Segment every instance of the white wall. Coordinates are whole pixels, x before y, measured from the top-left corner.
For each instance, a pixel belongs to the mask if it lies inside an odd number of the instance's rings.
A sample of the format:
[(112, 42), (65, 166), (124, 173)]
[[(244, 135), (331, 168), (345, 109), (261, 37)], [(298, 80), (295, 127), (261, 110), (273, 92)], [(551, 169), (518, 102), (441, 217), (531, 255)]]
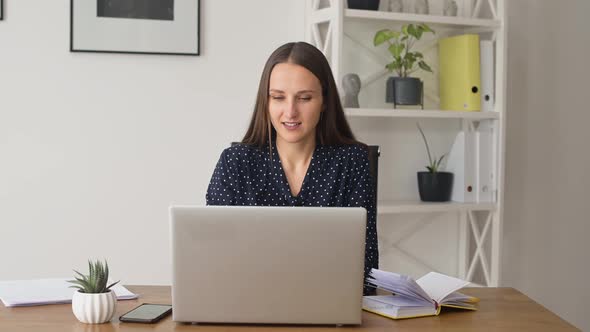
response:
[[(203, 203), (206, 187), (219, 153), (230, 141), (241, 138), (251, 112), (260, 72), (269, 53), (283, 42), (303, 39), (303, 0), (201, 1), (201, 57), (69, 53), (69, 1), (18, 0), (5, 2), (5, 20), (0, 23), (0, 279), (70, 276), (72, 268), (84, 269), (87, 258), (108, 258), (115, 278), (127, 283), (168, 284), (170, 279), (167, 219), (167, 208), (170, 203)], [(583, 0), (565, 2), (521, 0), (509, 1), (508, 114), (504, 269), (503, 283), (519, 289), (584, 330), (590, 330), (590, 319), (586, 316), (590, 295), (587, 284), (590, 224), (586, 213), (590, 183), (587, 127), (590, 117), (583, 101), (590, 66), (585, 62), (590, 50), (583, 15), (590, 12), (589, 3)], [(377, 123), (355, 124), (366, 131)]]
[(508, 58), (506, 189), (505, 203), (503, 284), (515, 287), (581, 329), (590, 332), (589, 302), (590, 248), (590, 220), (588, 216), (590, 179), (589, 167), (590, 163), (589, 133), (590, 113), (588, 107), (588, 86), (590, 49), (587, 16), (590, 11), (590, 3), (586, 0), (557, 1), (520, 0), (509, 1)]
[(300, 0), (201, 1), (201, 57), (176, 56), (69, 53), (69, 0), (5, 0), (5, 19), (0, 25), (0, 279), (71, 276), (73, 268), (84, 270), (87, 258), (107, 258), (114, 276), (128, 284), (170, 284), (170, 272), (167, 207), (172, 203), (204, 204), (204, 195), (215, 164), (223, 148), (243, 135), (250, 117), (262, 67), (272, 50), (285, 42), (303, 39), (304, 2)]

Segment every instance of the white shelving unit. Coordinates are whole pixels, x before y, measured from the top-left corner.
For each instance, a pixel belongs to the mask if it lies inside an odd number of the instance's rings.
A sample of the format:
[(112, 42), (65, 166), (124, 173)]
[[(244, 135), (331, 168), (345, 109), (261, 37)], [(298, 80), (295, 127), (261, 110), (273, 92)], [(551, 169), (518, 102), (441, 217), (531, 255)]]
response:
[[(490, 112), (464, 112), (460, 111), (372, 108), (345, 109), (345, 114), (351, 119), (356, 119), (360, 121), (378, 118), (403, 119), (430, 119), (444, 121), (455, 120), (460, 122), (460, 130), (467, 131), (472, 130), (483, 123), (493, 131), (493, 140), (490, 167), (493, 171), (493, 178), (495, 194), (492, 202), (470, 202), (428, 203), (417, 201), (388, 201), (379, 196), (378, 211), (379, 217), (395, 214), (422, 214), (449, 213), (455, 215), (459, 223), (459, 244), (457, 276), (472, 281), (475, 274), (482, 276), (484, 286), (499, 286), (503, 197), (505, 132), (505, 81), (506, 35), (505, 0), (458, 0), (468, 4), (463, 16), (456, 17), (348, 9), (346, 0), (306, 0), (306, 40), (322, 50), (328, 59), (338, 84), (346, 70), (343, 59), (344, 55), (344, 37), (352, 38), (344, 32), (346, 24), (369, 23), (381, 27), (385, 24), (399, 25), (410, 23), (426, 23), (434, 29), (444, 31), (437, 38), (464, 33), (479, 33), (482, 39), (492, 40), (494, 44), (494, 109)], [(384, 77), (387, 73), (382, 70), (374, 73), (364, 73), (363, 86)], [(371, 52), (371, 50), (357, 42), (354, 52)], [(379, 169), (381, 178), (387, 167), (381, 161)], [(422, 226), (416, 225), (412, 232)], [(374, 58), (379, 58), (374, 54), (370, 54)]]
[(476, 112), (454, 111), (428, 110), (411, 110), (397, 109), (393, 111), (390, 109), (379, 109), (357, 108), (345, 108), (345, 114), (350, 117), (373, 117), (396, 118), (411, 118), (418, 119), (422, 118), (443, 119), (462, 119), (475, 121), (484, 120), (493, 120), (499, 118), (499, 114), (495, 112)]
[(481, 211), (492, 211), (496, 209), (496, 203), (461, 203), (457, 202), (445, 203), (428, 202), (408, 201), (378, 201), (379, 208), (378, 212), (380, 215), (391, 214), (414, 213), (433, 213), (456, 212)]

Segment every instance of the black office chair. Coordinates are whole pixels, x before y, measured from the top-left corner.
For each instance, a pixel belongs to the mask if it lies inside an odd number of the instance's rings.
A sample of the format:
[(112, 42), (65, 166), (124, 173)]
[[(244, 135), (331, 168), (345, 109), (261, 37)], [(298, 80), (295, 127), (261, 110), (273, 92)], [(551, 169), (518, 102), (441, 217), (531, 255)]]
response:
[(370, 172), (373, 184), (374, 196), (374, 203), (377, 210), (377, 205), (378, 199), (377, 201), (378, 183), (378, 163), (380, 155), (380, 147), (377, 145), (369, 145), (369, 164)]

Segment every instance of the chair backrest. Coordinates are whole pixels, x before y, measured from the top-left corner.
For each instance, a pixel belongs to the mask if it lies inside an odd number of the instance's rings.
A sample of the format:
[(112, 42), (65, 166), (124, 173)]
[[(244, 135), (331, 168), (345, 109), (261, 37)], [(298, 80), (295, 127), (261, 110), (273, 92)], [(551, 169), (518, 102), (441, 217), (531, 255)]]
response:
[(378, 183), (378, 163), (380, 155), (380, 147), (377, 145), (369, 145), (369, 165), (371, 177), (372, 177), (374, 194), (375, 207), (377, 208), (377, 204), (378, 200), (377, 201)]

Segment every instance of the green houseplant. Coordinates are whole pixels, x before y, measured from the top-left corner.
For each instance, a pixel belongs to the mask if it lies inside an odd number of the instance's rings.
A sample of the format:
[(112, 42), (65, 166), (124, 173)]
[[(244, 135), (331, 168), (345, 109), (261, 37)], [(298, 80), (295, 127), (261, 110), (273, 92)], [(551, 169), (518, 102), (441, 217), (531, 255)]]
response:
[(108, 282), (109, 272), (108, 264), (105, 260), (104, 264), (99, 261), (93, 262), (89, 260), (88, 263), (89, 271), (86, 275), (74, 270), (76, 274), (75, 280), (67, 281), (73, 284), (71, 287), (77, 289), (72, 299), (72, 309), (74, 314), (79, 321), (90, 324), (103, 323), (111, 320), (116, 310), (117, 299), (115, 293), (111, 289), (118, 281), (107, 286)]
[(429, 162), (426, 168), (428, 171), (417, 172), (418, 185), (420, 197), (422, 201), (437, 202), (445, 202), (450, 200), (452, 192), (453, 182), (453, 173), (441, 171), (441, 165), (446, 155), (444, 154), (438, 158), (435, 154), (434, 156), (431, 154), (427, 139), (419, 123), (417, 123), (418, 130), (419, 130), (425, 145)]
[(402, 26), (401, 30), (382, 29), (376, 32), (374, 38), (373, 43), (375, 47), (387, 43), (389, 52), (394, 60), (385, 66), (390, 72), (395, 72), (398, 77), (390, 77), (387, 82), (386, 93), (386, 102), (394, 104), (394, 108), (398, 105), (421, 105), (423, 109), (423, 83), (420, 79), (410, 76), (416, 71), (421, 70), (432, 72), (430, 66), (424, 61), (424, 57), (422, 53), (412, 50), (416, 42), (422, 38), (425, 33), (436, 33), (427, 25), (423, 23), (419, 24), (407, 24)]

